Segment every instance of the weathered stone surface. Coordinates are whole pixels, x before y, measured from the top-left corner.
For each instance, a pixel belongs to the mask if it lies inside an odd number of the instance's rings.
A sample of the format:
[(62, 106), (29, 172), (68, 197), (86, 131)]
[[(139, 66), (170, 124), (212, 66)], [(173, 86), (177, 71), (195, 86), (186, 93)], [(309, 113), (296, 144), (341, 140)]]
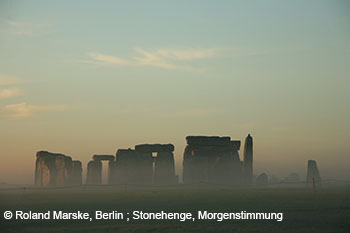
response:
[[(121, 149), (117, 150), (115, 162), (110, 162), (110, 184), (149, 184), (153, 183), (160, 184), (172, 184), (176, 182), (175, 172), (174, 157), (172, 151), (174, 151), (174, 146), (171, 144), (141, 144), (135, 146), (135, 150), (131, 149)], [(153, 157), (152, 153), (157, 152), (157, 156)]]
[(311, 183), (314, 179), (314, 182), (320, 182), (321, 180), (321, 179), (317, 165), (315, 160), (309, 160), (308, 163), (307, 171), (307, 175), (306, 180)]
[(98, 161), (96, 160), (105, 161), (113, 161), (115, 159), (114, 155), (93, 155), (93, 160)]
[(138, 151), (130, 149), (119, 149), (116, 154), (116, 162), (113, 168), (114, 169), (112, 173), (111, 179), (111, 183), (126, 184), (151, 184), (153, 175), (153, 158), (151, 152), (147, 153), (142, 153)]
[(260, 186), (264, 186), (268, 185), (268, 177), (266, 173), (263, 173), (259, 175), (256, 179), (256, 185)]
[(87, 166), (87, 177), (86, 184), (93, 185), (98, 185), (102, 184), (102, 164), (100, 160), (92, 160), (94, 161), (90, 161)]
[(135, 146), (135, 150), (143, 153), (156, 152), (173, 152), (174, 150), (174, 145), (172, 144), (140, 144)]
[(72, 172), (71, 181), (73, 185), (81, 185), (82, 183), (82, 163), (79, 161), (72, 161)]
[(231, 141), (230, 137), (206, 136), (186, 136), (187, 144), (184, 154), (183, 167), (183, 177), (184, 183), (209, 182), (231, 184), (237, 184), (241, 182), (242, 178), (242, 168), (238, 152), (240, 148), (240, 141)]
[(188, 145), (188, 148), (192, 151), (201, 152), (212, 152), (210, 153), (206, 153), (198, 154), (198, 156), (214, 156), (218, 153), (223, 153), (231, 151), (234, 149), (231, 145), (219, 146), (215, 146), (197, 145)]
[(89, 184), (98, 185), (102, 184), (102, 161), (108, 161), (108, 182), (109, 184), (113, 183), (113, 178), (115, 175), (115, 159), (114, 155), (93, 155), (93, 160), (88, 163), (87, 170), (87, 178), (86, 183)]
[(246, 184), (250, 184), (252, 183), (253, 175), (253, 140), (250, 134), (249, 133), (245, 140), (244, 151), (244, 166), (245, 182)]
[(118, 175), (116, 167), (117, 163), (118, 162), (110, 160), (108, 163), (108, 169), (109, 167), (108, 174), (108, 184), (116, 184), (117, 182), (117, 177), (118, 179), (117, 175)]
[(64, 154), (51, 153), (47, 151), (40, 151), (36, 153), (37, 160), (36, 158), (35, 180), (35, 184), (41, 186), (61, 186), (70, 185), (71, 183), (72, 165), (72, 161), (71, 157), (63, 155)]
[(154, 162), (154, 183), (159, 184), (172, 184), (176, 183), (175, 171), (174, 156), (172, 152), (158, 152)]

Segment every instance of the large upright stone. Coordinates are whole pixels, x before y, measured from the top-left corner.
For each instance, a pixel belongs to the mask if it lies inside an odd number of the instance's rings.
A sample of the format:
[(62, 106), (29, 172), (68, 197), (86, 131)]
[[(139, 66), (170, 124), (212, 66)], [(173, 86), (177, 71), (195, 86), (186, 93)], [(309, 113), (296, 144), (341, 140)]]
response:
[[(174, 157), (173, 153), (174, 149), (174, 145), (170, 144), (141, 144), (135, 146), (135, 149), (119, 149), (116, 153), (116, 162), (110, 161), (110, 179), (112, 184), (152, 184), (153, 182), (159, 184), (172, 184), (176, 181), (175, 172)], [(156, 157), (151, 153), (157, 153)]]
[(141, 153), (135, 150), (129, 149), (119, 149), (116, 154), (116, 161), (113, 174), (113, 182), (120, 184), (152, 184), (153, 166), (153, 161), (152, 152), (147, 152)]
[(187, 145), (184, 152), (183, 169), (183, 177), (184, 183), (193, 183), (204, 182), (215, 183), (236, 184), (240, 182), (241, 178), (241, 166), (238, 151), (240, 148), (240, 141), (231, 141), (230, 137), (206, 136), (186, 136)]
[[(115, 159), (114, 155), (98, 155), (94, 154), (92, 158), (93, 160), (88, 165), (88, 176), (87, 183), (90, 184), (102, 184), (102, 161), (108, 161), (108, 175), (107, 180), (108, 184), (112, 184), (114, 183), (113, 179), (115, 174), (114, 175), (115, 163)], [(95, 162), (97, 163), (92, 163)], [(90, 165), (90, 170), (89, 168)]]
[(253, 139), (249, 133), (245, 140), (244, 151), (244, 168), (245, 182), (246, 184), (250, 184), (252, 183), (253, 175)]
[(117, 169), (117, 162), (114, 160), (110, 160), (108, 163), (108, 169), (109, 167), (108, 174), (108, 184), (117, 184), (118, 182), (118, 177), (119, 179), (118, 174), (119, 176)]
[[(147, 156), (146, 158), (153, 153), (157, 153), (157, 155), (153, 158), (152, 163), (152, 167), (154, 167), (153, 176), (153, 182), (156, 184), (172, 184), (176, 182), (175, 171), (174, 157), (173, 153), (174, 149), (174, 144), (141, 144), (135, 146), (135, 151), (141, 155)], [(149, 173), (147, 172), (145, 175)], [(148, 161), (151, 162), (151, 160)]]
[(72, 161), (72, 176), (71, 180), (73, 185), (81, 185), (82, 183), (82, 163), (79, 161)]
[(309, 160), (308, 163), (307, 172), (307, 176), (306, 178), (307, 182), (313, 182), (314, 179), (314, 182), (320, 182), (321, 180), (318, 168), (315, 160)]
[(89, 162), (87, 166), (87, 177), (86, 184), (93, 185), (101, 185), (102, 183), (102, 164), (100, 160), (93, 160)]
[(174, 156), (172, 152), (168, 151), (161, 151), (163, 152), (158, 152), (154, 162), (154, 183), (157, 184), (174, 184), (176, 181), (175, 173)]
[(40, 151), (36, 153), (37, 160), (36, 158), (35, 179), (35, 184), (39, 186), (61, 186), (70, 185), (72, 182), (71, 178), (72, 170), (72, 161), (71, 157), (63, 155), (64, 154), (51, 153), (47, 151)]

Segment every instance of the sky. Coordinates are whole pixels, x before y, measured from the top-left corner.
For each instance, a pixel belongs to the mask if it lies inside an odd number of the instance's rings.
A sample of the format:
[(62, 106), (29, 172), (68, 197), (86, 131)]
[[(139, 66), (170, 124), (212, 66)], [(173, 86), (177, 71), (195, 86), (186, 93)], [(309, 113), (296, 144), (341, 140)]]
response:
[[(183, 151), (185, 147), (185, 137), (189, 135), (207, 135), (230, 136), (235, 140), (243, 140), (250, 132), (254, 141), (254, 174), (265, 173), (282, 177), (296, 171), (304, 180), (308, 159), (316, 159), (322, 178), (350, 180), (350, 119), (350, 2), (346, 0), (246, 1), (152, 1), (5, 1), (0, 2), (0, 182), (33, 184), (36, 151), (43, 150), (65, 154), (82, 161), (84, 171), (93, 154), (115, 154), (117, 149), (132, 148), (139, 143), (173, 143), (175, 147), (176, 173), (181, 176)], [(239, 154), (243, 158), (242, 147)]]

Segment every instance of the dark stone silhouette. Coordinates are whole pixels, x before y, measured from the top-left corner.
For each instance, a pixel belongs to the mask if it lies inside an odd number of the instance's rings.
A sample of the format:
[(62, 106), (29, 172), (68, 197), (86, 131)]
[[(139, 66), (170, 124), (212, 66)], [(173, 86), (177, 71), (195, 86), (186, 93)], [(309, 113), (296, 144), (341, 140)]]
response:
[(152, 184), (153, 168), (153, 161), (152, 152), (148, 152), (140, 153), (138, 151), (130, 149), (119, 149), (116, 154), (116, 161), (111, 163), (111, 173), (110, 183), (115, 184), (115, 183), (120, 184)]
[(159, 151), (155, 159), (154, 164), (154, 183), (157, 184), (172, 184), (176, 183), (177, 180), (175, 174), (175, 168), (174, 157), (173, 152), (167, 151)]
[(70, 156), (62, 155), (64, 154), (51, 153), (47, 151), (40, 151), (36, 153), (37, 160), (36, 158), (35, 179), (35, 185), (42, 186), (64, 186), (68, 185), (77, 184), (77, 177), (81, 177), (81, 170), (75, 168), (75, 164), (78, 162), (81, 164), (79, 161), (74, 162), (74, 166)]
[(109, 164), (108, 171), (108, 183), (110, 183), (111, 176), (114, 164), (113, 163), (115, 158), (114, 155), (93, 155), (93, 160), (88, 163), (87, 170), (87, 179), (86, 183), (89, 184), (99, 185), (102, 184), (102, 161), (109, 161), (108, 166)]
[(140, 153), (157, 153), (156, 157), (153, 158), (153, 165), (154, 169), (153, 174), (153, 182), (156, 184), (174, 184), (176, 179), (175, 174), (175, 168), (173, 151), (175, 149), (173, 144), (141, 144), (135, 146), (135, 150)]
[(226, 136), (225, 137), (213, 136), (187, 136), (186, 139), (188, 145), (195, 146), (225, 146), (229, 144), (231, 140), (230, 137)]
[(307, 182), (313, 182), (313, 178), (315, 182), (320, 182), (321, 180), (318, 168), (315, 160), (309, 160), (308, 163), (307, 172), (307, 176), (306, 178)]
[(252, 183), (253, 173), (253, 140), (250, 134), (249, 133), (245, 140), (244, 151), (244, 170), (245, 182), (246, 184), (250, 184)]
[(230, 137), (206, 136), (186, 136), (187, 145), (184, 152), (183, 169), (183, 179), (184, 183), (210, 182), (221, 183), (236, 184), (241, 182), (241, 165), (238, 152), (240, 148), (240, 141), (231, 141)]
[[(173, 157), (174, 146), (171, 144), (141, 144), (135, 146), (135, 149), (119, 149), (116, 154), (116, 161), (110, 161), (110, 184), (150, 184), (154, 183), (159, 184), (170, 184), (175, 183), (176, 179), (175, 174), (174, 155)], [(156, 157), (153, 157), (152, 153), (157, 153)]]
[(264, 186), (268, 185), (268, 177), (266, 173), (263, 173), (259, 175), (256, 179), (256, 185), (260, 186)]
[(82, 183), (82, 163), (79, 161), (72, 161), (72, 184), (75, 185), (81, 185)]
[(101, 160), (93, 160), (87, 163), (87, 175), (86, 184), (92, 185), (90, 184), (97, 185), (95, 184), (99, 185), (102, 184), (102, 164)]

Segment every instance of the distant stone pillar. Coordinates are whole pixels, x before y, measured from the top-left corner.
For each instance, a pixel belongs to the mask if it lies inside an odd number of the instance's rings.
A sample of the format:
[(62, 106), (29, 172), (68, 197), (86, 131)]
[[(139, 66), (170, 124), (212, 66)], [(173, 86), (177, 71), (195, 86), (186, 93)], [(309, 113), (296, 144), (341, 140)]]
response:
[(190, 146), (187, 145), (184, 151), (183, 166), (183, 182), (186, 183), (193, 183), (193, 174), (194, 154), (192, 154), (192, 150), (191, 150)]
[(72, 167), (72, 158), (68, 156), (63, 156), (65, 157), (58, 156), (60, 157), (56, 157), (56, 186), (60, 186), (71, 185)]
[(153, 164), (154, 158), (153, 160), (152, 152), (141, 152), (135, 151), (135, 154), (136, 152), (138, 158), (135, 162), (134, 173), (136, 176), (135, 183), (148, 184), (152, 184), (153, 176)]
[(71, 179), (72, 185), (81, 185), (82, 183), (82, 163), (79, 161), (72, 161), (72, 174)]
[[(141, 183), (150, 184), (154, 181), (154, 182), (159, 184), (174, 183), (175, 179), (174, 156), (173, 158), (174, 145), (170, 144), (140, 144), (135, 146), (135, 151), (137, 155), (137, 159), (136, 163), (138, 167), (138, 174), (140, 175), (138, 179)], [(152, 153), (157, 153), (157, 157), (153, 158)]]
[(108, 167), (108, 184), (116, 184), (117, 182), (118, 177), (117, 176), (117, 165), (116, 161), (112, 160), (110, 162), (109, 160)]
[(171, 184), (175, 183), (175, 172), (174, 157), (173, 153), (169, 151), (170, 152), (158, 152), (155, 160), (154, 173), (154, 182), (157, 184)]
[(203, 182), (233, 184), (241, 180), (241, 166), (238, 151), (240, 147), (240, 141), (231, 141), (231, 138), (226, 136), (222, 137), (214, 136), (186, 136), (187, 145), (184, 152), (183, 171), (183, 179), (184, 183)]
[(94, 161), (90, 161), (87, 166), (87, 179), (86, 183), (89, 184), (98, 184), (98, 185), (102, 184), (102, 164), (100, 160), (92, 160)]
[(228, 147), (226, 148), (216, 147), (216, 149), (211, 152), (210, 156), (208, 156), (209, 168), (209, 181), (219, 184), (232, 184), (237, 183), (236, 180), (238, 180), (240, 176), (240, 170), (239, 161), (236, 161), (235, 158), (236, 154), (233, 152), (232, 148)]
[(210, 164), (209, 160), (214, 160), (209, 158), (210, 154), (211, 153), (206, 150), (200, 149), (195, 149), (191, 152), (194, 154), (194, 162), (193, 167), (192, 165), (194, 171), (193, 176), (193, 180), (195, 183), (200, 182), (207, 182), (213, 175), (210, 171), (210, 167), (213, 163), (212, 161)]
[[(101, 166), (101, 168), (97, 168), (95, 172), (96, 172), (96, 177), (91, 177), (90, 181), (93, 180), (91, 181), (95, 184), (102, 184), (102, 161), (104, 161), (108, 162), (108, 166), (107, 183), (109, 184), (113, 183), (113, 172), (115, 171), (112, 171), (114, 167), (115, 158), (114, 155), (93, 155), (92, 157), (93, 161), (96, 161), (98, 165), (96, 166)], [(93, 168), (92, 168), (93, 170), (95, 169)], [(95, 165), (90, 165), (93, 166)], [(101, 171), (98, 170), (100, 169)], [(88, 174), (89, 176), (89, 171)]]
[(250, 184), (252, 183), (253, 175), (253, 140), (250, 134), (249, 133), (245, 140), (244, 151), (244, 170), (245, 182), (246, 184)]
[(243, 171), (240, 159), (239, 160), (239, 155), (238, 150), (233, 150), (232, 152), (233, 156), (232, 170), (231, 174), (232, 184), (241, 184), (243, 181)]
[(139, 170), (138, 164), (139, 158), (138, 154), (135, 150), (129, 149), (118, 149), (116, 153), (116, 161), (114, 173), (114, 182), (120, 184), (133, 184), (141, 182), (138, 180), (139, 176)]
[(235, 141), (231, 141), (231, 149), (232, 157), (231, 155), (232, 163), (230, 171), (231, 169), (231, 184), (241, 184), (243, 179), (243, 171), (240, 159), (239, 153), (238, 151), (240, 150), (241, 142), (240, 140), (233, 140)]
[(53, 176), (55, 165), (53, 158), (48, 156), (48, 152), (46, 153), (42, 151), (38, 152), (37, 151), (36, 157), (37, 157), (36, 161), (35, 172), (35, 185), (40, 186), (54, 186), (55, 184), (55, 180)]
[(315, 182), (320, 182), (321, 180), (318, 168), (315, 160), (309, 160), (308, 163), (307, 172), (307, 176), (306, 178), (307, 182), (313, 182), (313, 178)]
[(230, 157), (229, 151), (226, 151), (219, 147), (215, 146), (216, 147), (213, 146), (212, 148), (206, 151), (200, 153), (205, 156), (204, 157), (206, 161), (206, 165), (205, 163), (206, 168), (203, 167), (204, 171), (206, 170), (207, 175), (203, 177), (201, 181), (207, 181), (215, 183), (226, 183), (229, 178), (230, 180), (230, 176), (227, 174), (230, 172), (229, 165), (230, 167), (229, 155)]

